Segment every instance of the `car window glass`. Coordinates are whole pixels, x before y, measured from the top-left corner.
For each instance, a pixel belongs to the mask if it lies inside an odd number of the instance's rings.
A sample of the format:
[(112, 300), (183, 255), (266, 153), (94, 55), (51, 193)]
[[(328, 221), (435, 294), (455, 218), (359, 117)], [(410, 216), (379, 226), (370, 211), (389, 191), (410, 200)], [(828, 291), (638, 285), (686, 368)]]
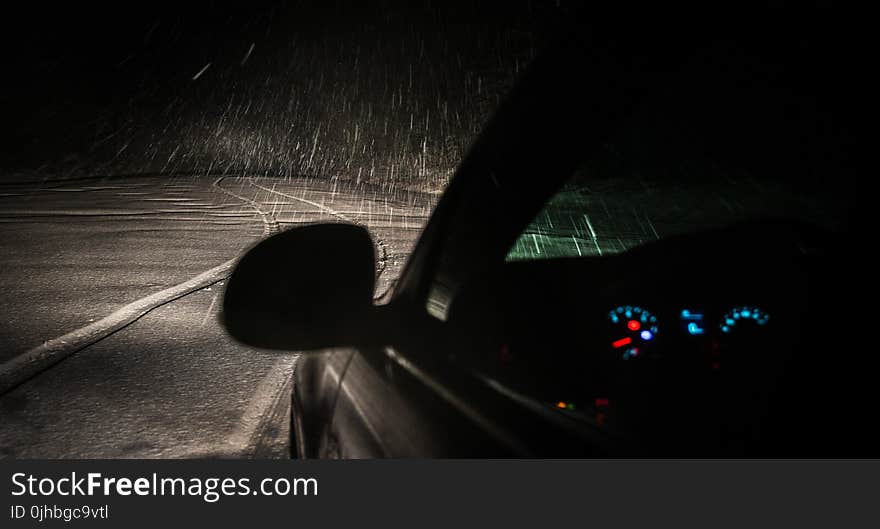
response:
[(510, 248), (505, 260), (512, 261), (610, 255), (668, 236), (720, 227), (737, 222), (766, 218), (783, 218), (811, 223), (834, 229), (840, 220), (842, 206), (822, 199), (821, 195), (794, 189), (780, 182), (765, 182), (749, 177), (738, 180), (708, 178), (706, 182), (666, 184), (622, 178), (615, 181), (590, 181), (579, 173), (551, 198)]

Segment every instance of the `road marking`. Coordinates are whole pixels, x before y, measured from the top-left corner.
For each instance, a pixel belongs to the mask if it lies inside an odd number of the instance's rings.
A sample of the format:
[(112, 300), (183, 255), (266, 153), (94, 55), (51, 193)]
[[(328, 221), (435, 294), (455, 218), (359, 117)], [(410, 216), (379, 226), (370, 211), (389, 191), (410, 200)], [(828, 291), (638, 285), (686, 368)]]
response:
[(167, 303), (213, 284), (227, 277), (236, 263), (236, 258), (204, 272), (187, 281), (145, 297), (126, 305), (100, 320), (48, 341), (0, 364), (0, 394), (5, 393), (71, 355), (97, 342), (136, 321), (154, 309)]
[[(238, 260), (237, 256), (182, 283), (165, 289), (128, 304), (101, 319), (30, 349), (0, 364), (0, 396), (75, 353), (103, 339), (136, 321), (156, 308), (213, 284), (228, 277)], [(259, 204), (219, 186), (224, 177), (220, 177), (212, 185), (224, 194), (234, 197), (254, 207), (264, 223), (264, 235), (270, 235), (279, 231), (279, 226), (270, 213), (263, 211)]]
[(280, 359), (269, 370), (250, 397), (236, 428), (225, 440), (232, 454), (242, 454), (242, 447), (247, 452), (254, 452), (259, 445), (272, 413), (280, 402), (287, 394), (284, 389), (291, 378), (299, 355)]
[(262, 209), (262, 205), (255, 201), (227, 189), (220, 185), (225, 177), (220, 177), (213, 182), (213, 187), (222, 193), (242, 201), (249, 205), (259, 214), (264, 225), (264, 236), (270, 236), (276, 233), (280, 232), (280, 227), (272, 212), (266, 211)]

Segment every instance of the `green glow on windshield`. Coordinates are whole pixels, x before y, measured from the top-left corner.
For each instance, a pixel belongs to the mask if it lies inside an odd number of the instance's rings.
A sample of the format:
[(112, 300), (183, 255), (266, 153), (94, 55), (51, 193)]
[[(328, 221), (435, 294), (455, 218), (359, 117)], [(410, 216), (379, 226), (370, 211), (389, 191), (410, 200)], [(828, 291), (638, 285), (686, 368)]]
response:
[(611, 217), (612, 212), (583, 189), (565, 188), (554, 196), (518, 238), (507, 254), (505, 261), (532, 260), (572, 257), (595, 256), (618, 253), (656, 237), (645, 225), (621, 225), (621, 216)]

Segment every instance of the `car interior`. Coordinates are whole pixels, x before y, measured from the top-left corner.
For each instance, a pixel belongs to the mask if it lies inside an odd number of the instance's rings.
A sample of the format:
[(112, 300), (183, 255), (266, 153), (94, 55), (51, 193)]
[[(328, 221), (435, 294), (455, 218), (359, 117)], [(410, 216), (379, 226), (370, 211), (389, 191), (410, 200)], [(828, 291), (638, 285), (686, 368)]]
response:
[[(843, 361), (834, 345), (842, 314), (828, 308), (838, 306), (844, 293), (835, 290), (835, 281), (843, 272), (827, 234), (805, 225), (779, 221), (763, 221), (676, 237), (611, 256), (508, 262), (465, 286), (450, 309), (448, 323), (456, 342), (450, 355), (463, 369), (598, 430), (614, 452), (712, 454), (797, 453), (809, 449), (860, 445), (862, 440), (840, 435), (847, 427), (839, 402), (852, 392), (851, 382), (839, 377)], [(746, 243), (762, 257), (740, 251)]]

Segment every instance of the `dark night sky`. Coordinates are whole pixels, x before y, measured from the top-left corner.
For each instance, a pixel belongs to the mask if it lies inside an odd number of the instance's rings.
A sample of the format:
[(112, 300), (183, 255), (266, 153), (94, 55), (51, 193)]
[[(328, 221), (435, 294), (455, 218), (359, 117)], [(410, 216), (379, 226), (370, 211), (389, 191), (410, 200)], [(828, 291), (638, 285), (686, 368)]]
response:
[(12, 83), (4, 83), (1, 104), (11, 126), (3, 130), (2, 172), (35, 170), (62, 175), (222, 170), (229, 168), (285, 174), (309, 174), (382, 179), (392, 182), (414, 176), (435, 184), (446, 178), (477, 130), (534, 51), (542, 25), (550, 24), (561, 10), (541, 3), (513, 2), (500, 11), (473, 2), (441, 7), (432, 3), (381, 2), (353, 7), (340, 2), (253, 3), (233, 9), (209, 2), (175, 9), (149, 7), (33, 12), (20, 17), (29, 22), (10, 37), (11, 63), (6, 68)]
[[(4, 115), (0, 171), (5, 179), (36, 175), (41, 178), (145, 173), (242, 171), (270, 175), (310, 175), (434, 189), (441, 188), (495, 106), (544, 41), (570, 13), (567, 3), (528, 1), (507, 3), (381, 2), (356, 4), (300, 1), (229, 8), (209, 1), (181, 8), (147, 6), (54, 10), (33, 5), (24, 15), (6, 18), (7, 80), (0, 89), (0, 106)], [(740, 172), (818, 187), (859, 178), (853, 160), (861, 71), (859, 31), (848, 22), (827, 17), (778, 14), (743, 17), (707, 16), (699, 25), (708, 41), (687, 59), (680, 85), (650, 87), (650, 96), (616, 135), (611, 170), (681, 179), (695, 172), (678, 170), (683, 164), (718, 168), (718, 174)]]

